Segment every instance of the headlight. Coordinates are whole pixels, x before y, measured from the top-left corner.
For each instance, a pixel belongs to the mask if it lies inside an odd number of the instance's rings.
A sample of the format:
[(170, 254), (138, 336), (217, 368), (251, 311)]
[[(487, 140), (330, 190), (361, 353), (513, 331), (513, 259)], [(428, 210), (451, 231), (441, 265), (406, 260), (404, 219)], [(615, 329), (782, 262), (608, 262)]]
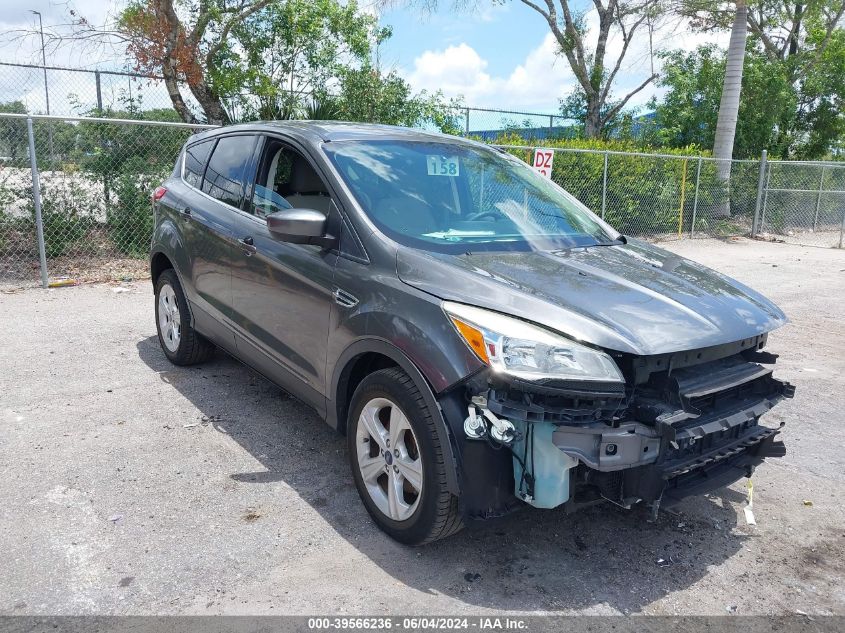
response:
[(518, 319), (483, 309), (446, 301), (442, 307), (461, 335), (473, 351), (494, 370), (527, 380), (548, 379), (566, 379), (590, 381), (625, 382), (615, 362), (606, 354), (582, 345), (545, 329)]

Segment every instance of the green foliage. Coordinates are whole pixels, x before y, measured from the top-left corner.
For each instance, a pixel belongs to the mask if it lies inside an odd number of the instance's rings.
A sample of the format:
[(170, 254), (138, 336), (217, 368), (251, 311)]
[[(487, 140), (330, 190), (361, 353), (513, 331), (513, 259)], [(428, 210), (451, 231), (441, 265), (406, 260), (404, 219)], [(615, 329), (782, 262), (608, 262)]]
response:
[(167, 177), (164, 173), (156, 177), (144, 177), (140, 178), (133, 173), (122, 173), (117, 177), (114, 187), (117, 201), (107, 209), (107, 223), (112, 240), (119, 251), (130, 256), (143, 257), (149, 252), (154, 220), (152, 212), (151, 197), (152, 191)]
[(325, 121), (332, 120), (336, 120), (340, 118), (340, 108), (336, 99), (329, 97), (325, 97), (321, 99), (314, 99), (304, 108), (304, 117), (308, 120), (321, 120)]
[[(611, 113), (620, 101), (608, 98), (602, 105), (599, 111), (601, 120), (604, 122), (600, 131), (599, 137), (605, 139), (621, 135), (630, 136), (630, 129), (637, 110), (619, 111), (612, 115)], [(560, 113), (563, 118), (575, 121), (572, 131), (575, 137), (584, 138), (588, 109), (587, 98), (582, 88), (576, 86), (567, 96), (560, 100)]]
[[(680, 147), (693, 143), (705, 147), (712, 147), (713, 143), (725, 69), (725, 54), (720, 48), (710, 45), (701, 47), (691, 52), (675, 51), (664, 54), (664, 74), (659, 85), (669, 89), (662, 102), (656, 104), (656, 117), (646, 136), (653, 144)], [(746, 54), (743, 78), (742, 96), (737, 124), (734, 149), (734, 158), (747, 158), (758, 157), (763, 149), (768, 149), (774, 157), (789, 152), (790, 139), (797, 133), (795, 116), (798, 111), (798, 91), (790, 82), (782, 65), (773, 62), (753, 49), (749, 49)]]
[[(96, 205), (90, 198), (87, 191), (77, 182), (72, 180), (42, 187), (42, 204), (41, 213), (45, 242), (46, 257), (56, 257), (71, 253), (78, 253), (85, 250), (87, 233), (95, 224)], [(27, 205), (29, 212), (29, 222), (35, 224), (35, 211), (34, 204), (30, 198)]]
[[(26, 158), (28, 141), (26, 121), (22, 119), (0, 118), (0, 155), (8, 156), (10, 164), (17, 164)], [(0, 104), (0, 113), (8, 113), (23, 114), (27, 112), (25, 105), (20, 101), (13, 101)]]
[(292, 118), (301, 112), (309, 98), (325, 95), (325, 86), (335, 81), (348, 66), (366, 61), (370, 51), (370, 33), (376, 26), (376, 19), (368, 13), (361, 11), (354, 0), (342, 3), (337, 0), (288, 0), (284, 2), (274, 2), (237, 24), (213, 60), (213, 65), (209, 70), (209, 78), (216, 91), (228, 99), (241, 120)]
[(458, 134), (462, 131), (459, 111), (460, 103), (456, 100), (448, 100), (439, 92), (430, 95), (424, 91), (414, 95), (409, 84), (394, 72), (383, 74), (369, 64), (365, 64), (359, 68), (345, 68), (340, 76), (340, 93), (337, 99), (340, 119), (349, 121), (379, 123), (415, 127), (433, 127), (445, 133)]
[[(701, 150), (695, 146), (666, 150), (668, 156), (640, 154), (616, 154), (612, 152), (636, 152), (639, 148), (634, 140), (561, 139), (542, 142), (542, 146), (562, 150), (556, 152), (553, 165), (552, 179), (596, 213), (601, 215), (603, 190), (605, 151), (609, 152), (607, 156), (608, 167), (605, 205), (605, 219), (622, 233), (628, 235), (651, 235), (677, 232), (680, 223), (682, 230), (689, 230), (694, 202), (696, 169)], [(713, 201), (706, 196), (715, 186), (715, 168), (711, 161), (702, 172), (702, 192), (699, 208), (705, 208)], [(525, 140), (519, 136), (511, 134), (496, 139), (495, 143), (503, 145), (525, 145)], [(533, 149), (512, 149), (510, 153), (531, 164)], [(680, 212), (683, 187), (683, 218)]]
[[(120, 252), (133, 256), (143, 256), (149, 249), (153, 222), (150, 197), (154, 188), (166, 178), (181, 147), (190, 135), (190, 131), (183, 128), (84, 122), (79, 125), (79, 146), (83, 151), (79, 159), (79, 166), (82, 172), (102, 183), (106, 224), (111, 241)], [(148, 120), (173, 120), (178, 118), (173, 110), (151, 110), (140, 112), (131, 106), (128, 110), (97, 112), (100, 117)]]
[[(764, 148), (772, 157), (811, 159), (825, 158), (842, 145), (845, 128), (845, 33), (841, 19), (842, 0), (816, 0), (798, 4), (785, 0), (756, 0), (749, 3), (749, 29), (734, 149), (734, 158), (757, 157)], [(725, 70), (725, 52), (713, 46), (703, 46), (692, 52), (676, 51), (665, 53), (661, 85), (668, 90), (662, 102), (655, 103), (657, 118), (651, 131), (653, 143), (679, 147), (691, 142), (712, 148)], [(733, 14), (731, 8), (700, 0), (684, 0), (675, 10), (690, 17), (694, 29), (729, 29)]]

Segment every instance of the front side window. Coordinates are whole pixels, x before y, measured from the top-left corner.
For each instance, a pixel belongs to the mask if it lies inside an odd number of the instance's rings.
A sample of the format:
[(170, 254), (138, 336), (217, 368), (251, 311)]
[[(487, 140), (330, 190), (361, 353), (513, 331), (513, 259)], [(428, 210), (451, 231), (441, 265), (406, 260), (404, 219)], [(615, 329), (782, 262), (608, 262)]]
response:
[(251, 163), (255, 142), (255, 136), (227, 136), (219, 139), (209, 160), (202, 186), (202, 191), (224, 203), (239, 207), (244, 191), (247, 178), (247, 170)]
[(614, 243), (618, 235), (573, 197), (523, 163), (491, 149), (456, 143), (386, 140), (382, 141), (339, 141), (326, 144), (323, 148), (367, 214), (381, 230), (400, 243), (428, 250), (450, 252), (542, 249), (548, 250)]
[(214, 139), (193, 144), (188, 146), (185, 151), (184, 180), (192, 186), (199, 188), (202, 181), (203, 175), (210, 151), (214, 145)]
[(291, 208), (291, 204), (282, 195), (289, 180), (293, 161), (289, 150), (277, 142), (268, 139), (260, 163), (250, 205), (247, 210), (258, 217), (263, 218), (272, 213), (285, 209)]
[(259, 217), (265, 217), (271, 213), (292, 207), (316, 210), (328, 215), (331, 200), (324, 182), (304, 156), (276, 139), (268, 138), (260, 161), (249, 211)]

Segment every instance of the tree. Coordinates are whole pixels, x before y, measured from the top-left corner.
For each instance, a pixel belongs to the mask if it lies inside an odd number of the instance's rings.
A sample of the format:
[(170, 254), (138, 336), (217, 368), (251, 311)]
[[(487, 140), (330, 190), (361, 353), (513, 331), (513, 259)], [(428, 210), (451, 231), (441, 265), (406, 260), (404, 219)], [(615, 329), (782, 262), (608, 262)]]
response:
[(460, 115), (460, 103), (456, 100), (447, 101), (440, 92), (430, 95), (424, 91), (414, 95), (409, 84), (394, 72), (384, 74), (368, 63), (359, 68), (347, 68), (341, 73), (339, 94), (336, 100), (339, 120), (370, 122), (413, 127), (429, 124), (446, 133), (458, 134), (462, 131), (458, 120)]
[[(803, 86), (817, 70), (819, 65), (836, 66), (836, 61), (828, 53), (829, 49), (836, 48), (842, 37), (843, 16), (845, 16), (845, 0), (738, 0), (735, 13), (731, 11), (731, 3), (708, 0), (677, 0), (675, 7), (676, 12), (691, 19), (693, 27), (702, 30), (726, 29), (731, 23), (732, 33), (741, 28), (737, 23), (741, 5), (745, 6), (745, 19), (750, 42), (754, 49), (774, 63), (772, 67), (809, 100), (802, 103), (799, 115), (807, 120), (813, 116), (805, 116), (820, 106), (829, 112), (831, 105), (823, 93), (812, 89), (806, 90)], [(791, 132), (796, 128), (795, 121), (783, 120), (777, 122), (778, 138), (774, 141), (784, 159), (793, 153), (793, 144), (803, 142), (800, 136), (791, 136)], [(827, 81), (828, 88), (835, 88), (835, 82)], [(723, 151), (724, 143), (719, 149)]]
[[(560, 52), (566, 59), (576, 79), (577, 85), (571, 96), (583, 102), (583, 133), (588, 139), (602, 136), (632, 98), (657, 79), (658, 74), (652, 73), (638, 85), (621, 97), (614, 99), (612, 91), (634, 38), (641, 36), (644, 28), (650, 28), (660, 15), (662, 6), (668, 0), (593, 0), (591, 9), (585, 10), (574, 0), (518, 0), (543, 18), (558, 43)], [(608, 41), (616, 36), (621, 44), (620, 53), (616, 59), (608, 58)], [(598, 18), (597, 29), (592, 34), (587, 27), (587, 13), (594, 9)], [(430, 11), (437, 7), (437, 0), (408, 0), (412, 4), (417, 4)], [(476, 4), (467, 0), (456, 0), (452, 3), (458, 7)], [(566, 107), (569, 96), (561, 103)], [(383, 5), (390, 0), (381, 0)]]
[[(584, 91), (576, 87), (572, 92), (560, 101), (560, 113), (563, 118), (576, 121), (578, 125), (571, 128), (572, 134), (584, 137), (588, 112), (588, 102)], [(600, 112), (603, 119), (601, 134), (603, 138), (616, 137), (632, 126), (633, 118), (638, 112), (624, 111), (616, 107), (620, 103), (616, 101), (608, 101), (603, 106)]]
[[(653, 100), (650, 105), (655, 111), (655, 120), (650, 129), (651, 139), (654, 144), (672, 147), (686, 147), (693, 145), (708, 149), (713, 147), (726, 64), (726, 52), (714, 45), (704, 45), (693, 51), (674, 51), (662, 53), (663, 65), (659, 86), (667, 89), (661, 101)], [(762, 149), (772, 149), (778, 121), (782, 119), (785, 112), (794, 112), (798, 106), (795, 91), (779, 67), (757, 51), (750, 49), (745, 56), (743, 82), (733, 154), (737, 158), (758, 158)]]
[(740, 99), (747, 33), (747, 21), (748, 9), (745, 0), (736, 0), (736, 5), (727, 54), (723, 84), (713, 146), (713, 155), (717, 162), (719, 176), (726, 181), (730, 178), (731, 165)]
[[(763, 148), (779, 158), (822, 158), (838, 145), (845, 132), (845, 120), (841, 114), (845, 109), (845, 30), (840, 27), (831, 27), (826, 18), (815, 20), (815, 27), (805, 25), (793, 30), (798, 36), (792, 55), (787, 41), (773, 33), (769, 36), (770, 46), (766, 46), (751, 27), (747, 42), (733, 154), (737, 158), (757, 157)], [(688, 53), (679, 51), (664, 54), (663, 75), (659, 84), (668, 89), (661, 103), (656, 103), (655, 140), (672, 146), (684, 146), (693, 142), (705, 148), (714, 147), (716, 123), (726, 65), (724, 51), (709, 45)], [(806, 7), (802, 15), (807, 19), (818, 7)], [(778, 54), (774, 54), (770, 45), (779, 42)], [(749, 5), (749, 11), (759, 12), (757, 5)]]
[[(578, 84), (577, 91), (584, 103), (584, 135), (588, 138), (600, 137), (608, 125), (614, 121), (632, 97), (641, 91), (658, 77), (654, 72), (637, 86), (622, 97), (614, 101), (612, 95), (613, 87), (632, 42), (644, 26), (649, 26), (656, 17), (661, 4), (660, 0), (593, 0), (594, 8), (598, 15), (598, 26), (592, 46), (587, 42), (589, 33), (586, 27), (585, 14), (574, 10), (572, 0), (547, 0), (535, 2), (531, 0), (519, 0), (544, 18), (574, 74)], [(613, 33), (621, 38), (621, 50), (615, 62), (608, 58), (608, 41)]]
[(93, 26), (83, 17), (75, 15), (72, 34), (52, 38), (56, 43), (68, 39), (98, 40), (124, 45), (135, 71), (162, 77), (174, 108), (184, 122), (196, 123), (200, 120), (190, 104), (191, 97), (199, 106), (204, 120), (210, 123), (227, 123), (236, 118), (276, 117), (293, 114), (292, 103), (301, 104), (307, 96), (321, 91), (336, 78), (338, 67), (365, 59), (369, 52), (369, 37), (376, 20), (359, 9), (356, 0), (191, 0), (131, 0), (110, 28), (102, 29)]
[[(3, 142), (3, 147), (13, 163), (17, 163), (21, 159), (26, 156), (28, 140), (27, 131), (27, 125), (25, 120), (14, 118), (0, 118), (0, 138)], [(27, 114), (27, 109), (23, 102), (19, 101), (9, 101), (11, 102), (0, 103), (0, 113)]]
[(233, 95), (232, 102), (242, 110), (241, 118), (252, 119), (290, 118), (297, 115), (311, 97), (324, 97), (347, 68), (366, 63), (370, 50), (371, 35), (376, 27), (376, 19), (371, 15), (360, 11), (356, 2), (341, 3), (336, 0), (288, 0), (273, 3), (244, 20), (233, 28), (228, 39), (218, 52), (218, 58), (209, 70), (213, 85), (223, 94)]
[[(181, 91), (180, 82), (184, 82), (202, 109), (209, 123), (227, 123), (230, 119), (221, 101), (219, 92), (209, 81), (210, 70), (217, 61), (217, 55), (223, 49), (232, 30), (252, 15), (268, 5), (273, 0), (199, 0), (195, 4), (184, 0), (132, 0), (119, 17), (115, 31), (127, 43), (127, 52), (133, 57), (137, 71), (153, 74), (161, 74), (174, 108), (185, 122), (196, 123), (197, 119), (187, 104)], [(183, 9), (181, 17), (176, 7)]]

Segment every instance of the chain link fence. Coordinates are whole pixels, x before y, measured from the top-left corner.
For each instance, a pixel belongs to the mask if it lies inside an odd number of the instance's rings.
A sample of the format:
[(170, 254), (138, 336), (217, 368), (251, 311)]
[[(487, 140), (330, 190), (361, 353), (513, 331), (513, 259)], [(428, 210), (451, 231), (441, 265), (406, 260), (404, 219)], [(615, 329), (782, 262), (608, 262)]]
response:
[[(66, 276), (87, 281), (144, 276), (152, 226), (150, 195), (171, 171), (180, 147), (190, 135), (209, 126), (138, 120), (0, 114), (0, 285), (33, 285), (39, 280), (41, 251), (52, 281)], [(550, 177), (624, 234), (655, 240), (752, 235), (809, 245), (841, 247), (845, 225), (845, 164), (768, 161), (730, 161), (730, 165), (705, 157), (554, 148)], [(533, 165), (538, 147), (529, 145), (499, 145), (503, 149)], [(39, 225), (44, 249), (39, 248)], [(40, 196), (40, 218), (36, 212)]]
[[(708, 157), (559, 148), (550, 148), (554, 153), (551, 170), (551, 178), (625, 235), (657, 240), (678, 239), (685, 237), (727, 237), (751, 234), (757, 204), (760, 167), (760, 160), (718, 161)], [(532, 165), (538, 148), (531, 146), (497, 145)]]
[(118, 71), (81, 69), (0, 62), (0, 104), (5, 105), (20, 103), (31, 113), (44, 113), (63, 116), (79, 116), (97, 110), (124, 110), (128, 108), (139, 110), (172, 110), (172, 104), (163, 81), (158, 77)]
[[(120, 71), (83, 69), (0, 62), (0, 112), (4, 105), (19, 103), (30, 113), (44, 113), (63, 116), (82, 116), (107, 110), (155, 111), (172, 113), (172, 105), (167, 90), (161, 77)], [(453, 109), (450, 113), (458, 128), (464, 135), (490, 142), (507, 133), (513, 133), (529, 141), (571, 136), (574, 132), (573, 121), (554, 114), (483, 108), (461, 107)], [(183, 94), (191, 108), (196, 112), (200, 108), (186, 89)]]
[(114, 120), (98, 118), (62, 120), (0, 114), (0, 152), (4, 157), (0, 165), (0, 284), (28, 285), (37, 281), (40, 273), (39, 232), (43, 235), (43, 254), (52, 280), (68, 277), (91, 280), (131, 277), (145, 274), (153, 221), (150, 202), (152, 191), (171, 173), (176, 156), (186, 139), (197, 130), (207, 127), (172, 123)]
[(843, 233), (845, 229), (845, 164), (828, 163), (769, 161), (764, 185), (760, 218), (760, 232), (764, 235), (792, 243), (825, 247), (843, 247)]

